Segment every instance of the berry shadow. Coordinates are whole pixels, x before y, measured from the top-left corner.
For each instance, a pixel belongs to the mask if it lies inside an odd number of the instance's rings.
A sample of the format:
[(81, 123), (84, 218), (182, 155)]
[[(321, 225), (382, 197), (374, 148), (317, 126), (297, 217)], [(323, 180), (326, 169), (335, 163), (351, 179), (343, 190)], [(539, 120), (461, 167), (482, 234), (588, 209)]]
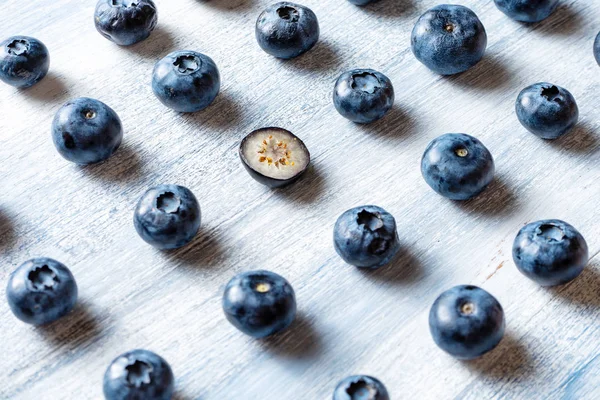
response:
[(554, 287), (547, 288), (547, 290), (571, 303), (588, 306), (592, 307), (596, 309), (600, 308), (600, 261), (594, 259), (589, 263), (578, 277), (568, 284)]
[(408, 111), (404, 110), (400, 106), (394, 105), (390, 111), (381, 119), (369, 124), (353, 124), (366, 133), (385, 139), (403, 140), (406, 136), (411, 136), (417, 132), (417, 122)]
[(215, 268), (220, 265), (225, 265), (226, 253), (224, 248), (222, 247), (221, 240), (213, 229), (201, 226), (199, 231), (191, 242), (182, 248), (171, 250), (159, 251), (164, 257), (178, 264), (188, 267)]
[(144, 166), (139, 156), (128, 143), (124, 142), (114, 154), (108, 159), (100, 163), (82, 166), (78, 166), (81, 172), (93, 179), (112, 182), (134, 182), (142, 179)]
[(495, 54), (487, 53), (479, 63), (472, 68), (460, 74), (448, 76), (442, 76), (443, 79), (455, 85), (466, 88), (470, 88), (485, 92), (504, 90), (512, 87), (513, 75), (502, 58)]
[(461, 363), (471, 370), (492, 378), (498, 381), (509, 382), (516, 380), (520, 381), (534, 375), (535, 370), (535, 366), (533, 358), (525, 345), (510, 332), (506, 332), (502, 340), (496, 348), (477, 359), (471, 360), (461, 361)]
[(243, 108), (232, 99), (231, 95), (226, 92), (221, 91), (216, 98), (214, 102), (205, 109), (194, 113), (179, 113), (182, 119), (189, 123), (196, 125), (202, 128), (213, 129), (225, 129), (234, 127), (238, 127), (243, 124)]
[(413, 12), (416, 8), (413, 0), (377, 0), (364, 6), (354, 6), (363, 11), (370, 14), (373, 14), (379, 17), (395, 19)]
[(104, 333), (103, 323), (107, 325), (105, 321), (101, 321), (98, 315), (93, 312), (88, 304), (83, 301), (79, 300), (73, 311), (62, 318), (50, 324), (37, 327), (40, 333), (50, 342), (57, 345), (65, 345), (70, 348), (82, 346), (86, 346), (100, 338)]
[(285, 187), (274, 189), (275, 196), (288, 200), (303, 203), (312, 203), (318, 201), (323, 195), (325, 187), (325, 179), (319, 168), (312, 164), (305, 173), (295, 182)]
[(253, 0), (196, 0), (197, 2), (222, 11), (239, 11), (248, 9), (252, 6)]
[(8, 249), (12, 247), (16, 242), (17, 237), (15, 233), (15, 229), (12, 220), (6, 211), (0, 208), (0, 250), (4, 252)]
[(357, 268), (367, 278), (375, 280), (383, 284), (398, 285), (403, 285), (413, 283), (419, 280), (424, 274), (423, 265), (414, 253), (410, 250), (412, 246), (407, 244), (401, 244), (400, 250), (390, 263), (377, 269)]
[(142, 58), (155, 60), (163, 57), (170, 53), (174, 50), (174, 42), (172, 34), (164, 28), (159, 25), (158, 26), (147, 39), (143, 41), (130, 46), (119, 46), (129, 52), (133, 53)]
[(582, 28), (586, 26), (581, 15), (570, 6), (565, 4), (556, 9), (547, 19), (534, 24), (520, 23), (523, 25), (530, 31), (538, 31), (541, 35), (545, 36), (549, 35), (566, 36), (572, 35), (580, 33)]
[(260, 345), (267, 349), (271, 353), (287, 358), (314, 361), (321, 353), (322, 345), (321, 340), (314, 326), (314, 323), (305, 315), (299, 312), (291, 326), (283, 332), (259, 340)]
[(19, 93), (35, 101), (42, 102), (56, 101), (57, 102), (65, 102), (69, 94), (67, 86), (63, 78), (51, 71), (49, 71), (45, 78), (35, 85), (29, 88), (22, 89), (18, 89)]
[(322, 73), (327, 72), (338, 72), (341, 64), (341, 58), (334, 46), (330, 43), (322, 40), (319, 40), (314, 48), (299, 56), (288, 60), (279, 59), (280, 63), (284, 66), (298, 71), (318, 72)]
[(583, 123), (579, 123), (572, 131), (555, 140), (548, 140), (547, 142), (555, 149), (560, 151), (564, 150), (571, 153), (583, 155), (590, 155), (596, 153), (600, 148), (600, 140), (595, 130), (590, 125)]
[(450, 200), (456, 208), (468, 213), (473, 213), (489, 215), (504, 216), (515, 212), (519, 207), (519, 203), (517, 197), (512, 189), (501, 176), (496, 176), (490, 185), (481, 193), (472, 199), (464, 201), (454, 201)]

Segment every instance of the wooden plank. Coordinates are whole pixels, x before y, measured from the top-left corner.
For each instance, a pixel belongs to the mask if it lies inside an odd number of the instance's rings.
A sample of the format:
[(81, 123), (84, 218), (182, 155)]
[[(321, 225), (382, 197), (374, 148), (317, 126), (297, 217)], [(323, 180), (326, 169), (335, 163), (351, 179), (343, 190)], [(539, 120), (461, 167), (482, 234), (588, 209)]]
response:
[[(102, 38), (92, 25), (93, 3), (76, 0), (33, 2), (3, 0), (0, 15), (0, 35), (25, 34), (38, 37), (51, 49), (51, 75), (29, 91), (0, 87), (0, 283), (23, 261), (34, 256), (56, 257), (71, 268), (79, 284), (81, 304), (71, 316), (49, 327), (36, 329), (16, 321), (4, 300), (0, 304), (0, 399), (99, 399), (105, 366), (119, 353), (138, 347), (154, 350), (170, 361), (177, 379), (177, 399), (329, 399), (337, 381), (349, 374), (367, 373), (381, 378), (394, 398), (445, 399), (591, 399), (600, 398), (600, 351), (598, 313), (600, 302), (599, 152), (600, 148), (598, 105), (600, 70), (592, 57), (592, 43), (600, 27), (600, 2), (566, 0), (550, 19), (531, 27), (515, 23), (499, 12), (491, 1), (463, 0), (483, 20), (489, 39), (486, 58), (472, 70), (451, 79), (433, 75), (414, 59), (409, 48), (410, 32), (418, 15), (439, 2), (431, 0), (383, 0), (361, 9), (345, 1), (302, 1), (317, 13), (322, 31), (319, 45), (301, 58), (284, 62), (269, 57), (256, 45), (253, 32), (256, 17), (269, 0), (158, 1), (159, 27), (149, 40), (131, 48), (120, 48)], [(478, 284), (498, 297), (507, 314), (507, 335), (498, 349), (475, 362), (456, 362), (436, 348), (428, 333), (427, 316), (431, 303), (440, 292), (460, 282)], [(270, 269), (287, 277), (297, 290), (299, 319), (286, 333), (261, 342), (244, 336), (223, 319), (220, 302), (223, 287), (235, 273), (256, 268)], [(557, 289), (543, 289), (523, 277), (513, 265), (510, 254), (513, 237), (523, 224), (541, 218), (562, 218), (577, 227), (587, 239), (593, 260), (580, 279)], [(420, 177), (419, 160), (428, 141), (445, 132), (465, 132), (481, 138), (495, 156), (498, 178), (480, 198), (464, 203), (448, 202), (431, 191)], [(107, 163), (83, 168), (66, 163), (53, 148), (49, 132), (53, 114), (69, 97), (94, 96), (117, 110), (126, 130), (123, 148)], [(189, 247), (170, 253), (155, 251), (138, 238), (131, 221), (134, 204), (147, 187), (163, 182), (183, 184), (193, 190), (201, 202), (204, 218), (201, 233)], [(347, 208), (366, 203), (382, 205), (397, 218), (404, 253), (392, 266), (367, 274), (342, 263), (330, 243), (335, 218)], [(222, 73), (222, 92), (210, 109), (191, 115), (179, 115), (164, 108), (152, 95), (149, 82), (154, 62), (171, 50), (187, 48), (203, 52), (214, 58)], [(236, 157), (240, 138), (255, 128), (274, 125), (288, 128), (304, 140), (313, 155), (313, 168), (305, 179), (286, 189), (269, 190), (251, 180)], [(514, 101), (521, 88), (538, 81), (550, 81), (570, 89), (582, 112), (577, 130), (554, 143), (542, 141), (525, 132), (514, 115)], [(385, 119), (370, 126), (356, 126), (335, 113), (330, 94), (337, 75), (354, 67), (371, 67), (388, 75), (396, 87), (397, 105)]]

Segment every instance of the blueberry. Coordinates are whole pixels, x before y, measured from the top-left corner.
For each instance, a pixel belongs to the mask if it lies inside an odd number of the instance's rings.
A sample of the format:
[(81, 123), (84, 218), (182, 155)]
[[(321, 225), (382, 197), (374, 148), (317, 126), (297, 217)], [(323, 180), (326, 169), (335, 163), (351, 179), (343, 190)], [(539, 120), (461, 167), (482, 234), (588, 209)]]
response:
[(588, 262), (588, 246), (582, 235), (572, 225), (560, 220), (541, 220), (526, 225), (518, 232), (513, 245), (513, 259), (519, 271), (532, 280), (543, 286), (553, 286), (566, 283), (574, 279), (581, 273)]
[(53, 322), (69, 313), (76, 305), (78, 290), (74, 277), (68, 268), (58, 261), (48, 258), (34, 258), (23, 263), (10, 275), (7, 288), (7, 297), (10, 308), (16, 317), (24, 322), (35, 325), (41, 325)]
[(290, 132), (281, 128), (270, 127), (256, 130), (247, 135), (240, 144), (239, 153), (242, 163), (251, 176), (257, 181), (272, 188), (281, 187), (293, 183), (307, 170), (310, 162), (310, 154), (304, 143), (296, 136)]
[(559, 3), (559, 0), (495, 0), (496, 7), (509, 17), (520, 22), (532, 23), (541, 21), (547, 18), (557, 7)]
[(315, 45), (318, 40), (320, 32), (317, 18), (313, 11), (306, 7), (301, 5), (289, 2), (280, 2), (271, 5), (264, 10), (257, 19), (255, 31), (256, 38), (260, 47), (267, 53), (277, 58), (288, 59), (296, 57), (308, 51)]
[(475, 13), (468, 8), (460, 5), (453, 5), (443, 4), (430, 9), (421, 16), (412, 30), (411, 47), (416, 58), (431, 70), (442, 75), (450, 75), (464, 72), (478, 63), (484, 55), (487, 44), (487, 35), (484, 27)]
[(222, 301), (223, 308), (227, 319), (237, 328), (245, 334), (258, 338), (266, 337), (281, 331), (290, 326), (296, 316), (296, 302), (294, 290), (288, 281), (281, 276), (272, 272), (261, 270), (241, 273), (230, 280), (225, 289)]
[(346, 263), (359, 267), (376, 269), (386, 264), (395, 256), (400, 247), (395, 218), (381, 207), (369, 205), (348, 209), (337, 220), (334, 227), (333, 237), (335, 250)]
[(595, 40), (594, 45), (594, 55), (597, 62), (600, 66), (600, 32), (599, 32)]
[(55, 146), (62, 157), (69, 161), (83, 165), (95, 163), (108, 159), (119, 147), (122, 141), (123, 131), (121, 122), (115, 111), (105, 104), (97, 100), (88, 98), (77, 98), (66, 103), (57, 111), (52, 124), (52, 138)]
[(0, 80), (9, 85), (19, 88), (25, 88), (30, 87), (37, 83), (45, 77), (49, 69), (50, 59), (47, 47), (40, 41), (34, 38), (25, 36), (14, 36), (0, 42)]
[(333, 101), (336, 108), (339, 113), (346, 118), (354, 122), (361, 123), (369, 123), (377, 120), (381, 118), (391, 109), (394, 102), (394, 90), (391, 81), (384, 75), (372, 69), (356, 69), (344, 73), (339, 77), (335, 84), (333, 95)]
[(98, 0), (96, 7), (94, 17), (96, 29), (107, 39), (119, 45), (128, 46), (145, 40), (155, 28), (157, 23), (157, 11), (155, 3), (151, 0)]
[(195, 112), (206, 108), (213, 102), (220, 90), (220, 74), (214, 61), (206, 55), (192, 51), (176, 51), (168, 55), (156, 63), (153, 71), (152, 88), (155, 95), (164, 105), (178, 112)]
[(521, 124), (529, 131), (539, 137), (545, 139), (555, 139), (563, 135), (572, 129), (576, 125), (579, 115), (578, 107), (574, 98), (568, 90), (550, 83), (536, 83), (522, 90), (518, 96), (516, 103), (516, 110), (517, 116)]
[(458, 133), (449, 133), (440, 136), (433, 140), (427, 147), (423, 155), (421, 163), (421, 173), (428, 185), (439, 194), (453, 200), (467, 200), (477, 195), (484, 190), (493, 179), (495, 170), (494, 160), (488, 149), (477, 139), (469, 135)]
[(201, 222), (201, 212), (199, 203), (193, 193), (185, 187), (169, 184), (163, 184), (147, 190), (138, 201), (134, 214), (134, 226), (142, 239), (158, 249), (173, 249), (181, 247), (190, 242), (198, 232)]
[(121, 355), (111, 362), (104, 375), (103, 388), (104, 395), (107, 400), (170, 400), (174, 391), (174, 376), (170, 366), (163, 358), (148, 350), (136, 349)]
[(362, 6), (373, 2), (377, 0), (347, 0), (351, 3), (355, 5)]
[(505, 326), (504, 312), (498, 301), (486, 291), (478, 287), (469, 285), (458, 285), (444, 292), (437, 298), (431, 308), (429, 316), (429, 325), (431, 334), (436, 344), (443, 350), (458, 359), (472, 359), (480, 356), (496, 347), (503, 337)]
[(339, 382), (334, 392), (333, 400), (389, 400), (390, 398), (386, 388), (379, 380), (373, 377), (365, 375), (356, 375), (354, 376), (350, 376)]

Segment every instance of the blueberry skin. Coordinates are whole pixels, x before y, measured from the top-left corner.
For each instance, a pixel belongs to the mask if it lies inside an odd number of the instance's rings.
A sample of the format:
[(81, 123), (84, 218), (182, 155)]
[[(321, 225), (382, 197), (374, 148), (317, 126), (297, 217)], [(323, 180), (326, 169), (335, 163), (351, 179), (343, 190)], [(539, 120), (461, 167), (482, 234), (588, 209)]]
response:
[(560, 220), (542, 220), (527, 224), (519, 232), (514, 240), (512, 253), (514, 261), (519, 271), (532, 280), (543, 286), (553, 286), (566, 283), (579, 276), (588, 262), (588, 246), (582, 235), (572, 225)]
[(347, 0), (351, 3), (355, 5), (361, 6), (366, 5), (373, 2), (378, 1), (376, 0)]
[(201, 211), (199, 203), (193, 193), (186, 187), (170, 184), (162, 184), (146, 191), (138, 201), (134, 214), (134, 226), (142, 239), (156, 248), (164, 250), (179, 248), (189, 243), (197, 233), (201, 224)]
[(157, 9), (155, 3), (151, 0), (98, 0), (96, 7), (94, 17), (96, 29), (107, 39), (121, 46), (128, 46), (146, 40), (157, 25)]
[(170, 400), (174, 391), (174, 376), (171, 367), (163, 358), (148, 350), (136, 349), (121, 355), (112, 361), (105, 373), (103, 383), (104, 396), (106, 400)]
[(594, 45), (594, 55), (597, 62), (600, 66), (600, 32), (599, 32), (595, 40)]
[(542, 21), (552, 14), (559, 4), (559, 0), (495, 0), (496, 7), (509, 17), (517, 21), (531, 23)]
[(421, 173), (428, 185), (439, 194), (452, 200), (467, 200), (481, 193), (493, 179), (495, 171), (494, 159), (488, 149), (477, 139), (469, 135), (458, 133), (449, 133), (440, 136), (432, 141), (425, 150), (421, 163)]
[(358, 267), (376, 269), (388, 263), (396, 254), (400, 247), (395, 218), (382, 208), (374, 205), (367, 205), (350, 209), (344, 212), (336, 221), (333, 234), (334, 247), (339, 256), (347, 263)]
[(49, 53), (47, 47), (39, 40), (31, 37), (23, 36), (14, 36), (0, 42), (0, 80), (7, 84), (17, 88), (27, 88), (32, 86), (44, 78), (48, 73), (50, 62)]
[(381, 118), (392, 108), (394, 101), (394, 90), (391, 81), (386, 76), (381, 73), (371, 69), (355, 69), (344, 73), (339, 77), (335, 84), (333, 95), (333, 101), (337, 111), (346, 118), (357, 123), (369, 123), (377, 120)]
[(381, 381), (373, 377), (365, 375), (357, 375), (353, 376), (350, 376), (340, 381), (335, 390), (333, 396), (333, 400), (390, 400), (388, 392), (386, 388)]
[(442, 4), (432, 8), (422, 15), (413, 28), (411, 38), (411, 47), (415, 57), (432, 71), (441, 75), (452, 75), (466, 71), (478, 63), (484, 55), (487, 44), (487, 35), (484, 27), (475, 13), (465, 6)]
[(220, 90), (220, 74), (214, 61), (206, 55), (193, 51), (176, 51), (168, 55), (156, 63), (153, 71), (152, 88), (155, 95), (165, 106), (179, 112), (189, 113), (199, 111), (206, 108), (214, 101)]
[(262, 338), (279, 332), (289, 327), (296, 317), (296, 302), (294, 290), (288, 281), (280, 275), (264, 270), (258, 270), (241, 273), (230, 280), (225, 289), (222, 301), (222, 306), (228, 321), (241, 331), (246, 334), (256, 338)]
[(563, 135), (572, 129), (578, 121), (579, 113), (578, 107), (574, 98), (570, 92), (562, 87), (545, 82), (531, 85), (521, 91), (517, 98), (515, 107), (517, 116), (521, 124), (529, 131), (540, 138), (547, 139), (555, 139)]
[(119, 147), (122, 141), (123, 133), (121, 121), (115, 111), (105, 104), (97, 100), (88, 98), (77, 98), (66, 103), (60, 108), (53, 119), (51, 131), (54, 144), (61, 156), (67, 160), (81, 165), (85, 165), (100, 162), (109, 158)]
[(69, 313), (74, 307), (77, 301), (78, 289), (74, 277), (68, 268), (58, 261), (48, 258), (35, 258), (25, 262), (10, 275), (6, 292), (9, 305), (14, 315), (23, 322), (34, 325), (43, 325), (55, 321)]
[(280, 2), (268, 6), (259, 16), (256, 23), (255, 31), (255, 35), (259, 45), (265, 52), (275, 57), (283, 59), (290, 59), (298, 56), (308, 51), (315, 45), (318, 40), (320, 32), (318, 21), (316, 16), (313, 11), (306, 7), (301, 5), (289, 2)]
[(431, 334), (436, 344), (443, 350), (458, 359), (472, 359), (480, 356), (496, 347), (503, 337), (505, 326), (504, 312), (499, 302), (488, 292), (478, 287), (469, 285), (458, 285), (444, 292), (437, 298), (430, 309), (429, 324)]

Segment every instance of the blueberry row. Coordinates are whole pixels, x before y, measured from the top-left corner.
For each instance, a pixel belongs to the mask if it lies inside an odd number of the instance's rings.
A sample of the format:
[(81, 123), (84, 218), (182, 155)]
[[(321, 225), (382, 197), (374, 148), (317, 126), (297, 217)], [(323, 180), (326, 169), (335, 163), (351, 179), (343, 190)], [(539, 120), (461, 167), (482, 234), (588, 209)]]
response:
[[(441, 294), (431, 308), (429, 322), (432, 337), (438, 346), (455, 357), (465, 359), (477, 357), (494, 348), (501, 341), (504, 331), (504, 313), (498, 301), (484, 290), (473, 286), (457, 286)], [(463, 6), (439, 5), (422, 15), (412, 31), (411, 46), (416, 58), (433, 71), (445, 75), (463, 72), (478, 63), (484, 55), (487, 42), (485, 29), (474, 12)], [(228, 320), (241, 331), (254, 337), (263, 337), (285, 330), (297, 315), (294, 289), (283, 277), (268, 271), (249, 271), (235, 277), (227, 284), (223, 297), (223, 309)], [(586, 240), (570, 225), (560, 220), (545, 220), (526, 225), (518, 234), (513, 245), (513, 259), (521, 272), (542, 285), (562, 284), (577, 277), (589, 261)], [(454, 200), (464, 200), (479, 194), (494, 178), (494, 161), (486, 147), (476, 138), (463, 134), (447, 134), (434, 139), (424, 152), (421, 168), (424, 179), (439, 194)], [(59, 153), (68, 160), (81, 165), (104, 161), (115, 152), (122, 141), (123, 131), (120, 119), (110, 107), (95, 99), (81, 98), (66, 103), (57, 113), (52, 124), (52, 138)], [(55, 321), (72, 310), (77, 300), (77, 287), (73, 274), (62, 264), (47, 257), (26, 261), (11, 274), (7, 290), (8, 301), (12, 311), (20, 320), (37, 325)], [(190, 189), (174, 185), (162, 185), (150, 189), (140, 198), (134, 213), (134, 226), (143, 240), (160, 249), (178, 248), (190, 242), (198, 231), (201, 221), (200, 206)], [(157, 98), (166, 106), (180, 112), (193, 112), (209, 107), (220, 90), (220, 76), (216, 65), (210, 57), (193, 51), (177, 51), (157, 62), (153, 72), (152, 87)], [(377, 206), (363, 206), (346, 211), (337, 221), (334, 230), (334, 247), (343, 260), (358, 267), (375, 268), (388, 264), (400, 248), (394, 217)], [(240, 157), (244, 166), (256, 180), (271, 187), (278, 187), (293, 182), (308, 168), (310, 155), (304, 143), (290, 132), (280, 128), (263, 128), (249, 134), (240, 144)], [(142, 397), (146, 399), (169, 399), (173, 391), (174, 379), (168, 363), (156, 354), (143, 350), (135, 350), (115, 358), (105, 373), (104, 390), (107, 399)], [(256, 24), (256, 38), (263, 51), (280, 58), (293, 58), (310, 50), (318, 41), (319, 27), (316, 15), (304, 6), (286, 2), (270, 5), (259, 17)], [(567, 90), (548, 83), (539, 83), (523, 89), (516, 102), (517, 117), (529, 131), (544, 139), (554, 139), (569, 131), (577, 123), (578, 111), (574, 98)], [(371, 69), (357, 69), (341, 74), (335, 85), (333, 99), (337, 112), (356, 123), (369, 123), (381, 118), (389, 111), (394, 101), (392, 82), (384, 75)], [(99, 0), (94, 19), (98, 31), (118, 45), (131, 45), (147, 38), (158, 23), (156, 7), (152, 0)], [(0, 43), (0, 80), (17, 87), (29, 87), (43, 79), (49, 68), (48, 50), (39, 40), (23, 36), (15, 36)], [(342, 381), (335, 390), (334, 399), (362, 398), (385, 400), (390, 397), (382, 383), (369, 376), (352, 376)], [(534, 22), (547, 17), (556, 7), (558, 0), (535, 2), (496, 0), (496, 5), (509, 16), (519, 21)], [(600, 33), (594, 45), (594, 53), (600, 65)], [(357, 5), (367, 4), (369, 0), (352, 0)], [(522, 6), (526, 3), (537, 3), (538, 7)]]

